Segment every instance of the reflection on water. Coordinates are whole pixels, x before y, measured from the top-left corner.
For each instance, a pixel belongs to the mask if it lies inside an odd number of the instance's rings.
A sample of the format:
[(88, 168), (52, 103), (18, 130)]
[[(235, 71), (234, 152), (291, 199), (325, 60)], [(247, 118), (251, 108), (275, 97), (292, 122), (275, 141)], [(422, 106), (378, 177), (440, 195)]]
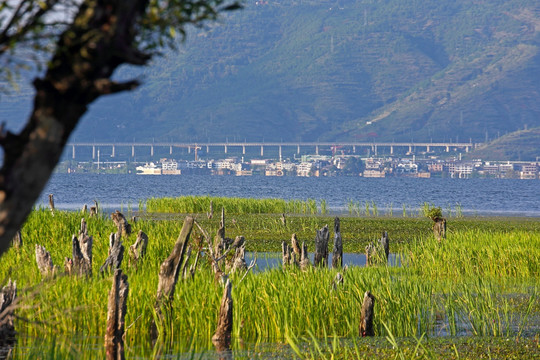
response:
[[(261, 253), (246, 252), (246, 262), (250, 262), (257, 255), (257, 266), (254, 268), (258, 271), (263, 271), (279, 267), (282, 265), (282, 256), (280, 252), (259, 252)], [(343, 266), (353, 266), (366, 267), (366, 258), (365, 254), (351, 253), (343, 253)], [(401, 259), (399, 254), (389, 253), (388, 266), (401, 266)], [(313, 264), (314, 254), (310, 252), (309, 256), (311, 264), (312, 262)], [(332, 255), (330, 252), (328, 264), (332, 264)]]

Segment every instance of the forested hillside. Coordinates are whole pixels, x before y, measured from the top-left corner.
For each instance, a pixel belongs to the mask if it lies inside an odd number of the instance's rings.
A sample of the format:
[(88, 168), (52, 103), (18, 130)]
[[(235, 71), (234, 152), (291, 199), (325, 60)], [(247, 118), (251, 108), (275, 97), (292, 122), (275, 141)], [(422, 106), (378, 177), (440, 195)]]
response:
[[(178, 51), (158, 59), (140, 75), (145, 85), (135, 92), (104, 99), (93, 106), (75, 134), (75, 140), (147, 140), (202, 141), (245, 140), (252, 141), (327, 140), (466, 141), (483, 142), (521, 129), (540, 126), (540, 5), (537, 0), (444, 1), (432, 0), (249, 1), (244, 10), (225, 15), (219, 24), (210, 24), (204, 29), (191, 29), (185, 42), (179, 45)], [(0, 116), (7, 118), (12, 125), (28, 111), (22, 97), (1, 97)], [(124, 69), (120, 76), (134, 75), (130, 69)]]

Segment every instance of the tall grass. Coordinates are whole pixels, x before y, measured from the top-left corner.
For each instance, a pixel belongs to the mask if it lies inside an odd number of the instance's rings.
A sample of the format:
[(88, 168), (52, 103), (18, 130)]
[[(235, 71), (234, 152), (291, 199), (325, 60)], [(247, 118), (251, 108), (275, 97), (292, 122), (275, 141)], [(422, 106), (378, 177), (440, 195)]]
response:
[[(321, 338), (357, 336), (363, 294), (367, 289), (375, 295), (375, 332), (377, 336), (416, 337), (446, 333), (453, 335), (506, 336), (530, 334), (529, 320), (540, 313), (538, 280), (539, 275), (540, 235), (539, 231), (470, 228), (466, 221), (464, 226), (453, 229), (442, 244), (428, 236), (412, 238), (402, 248), (403, 267), (351, 268), (344, 273), (344, 284), (335, 288), (331, 285), (337, 270), (319, 269), (306, 272), (278, 269), (249, 275), (241, 282), (241, 274), (232, 274), (234, 307), (233, 338), (248, 341), (280, 341), (293, 337)], [(53, 217), (48, 210), (38, 210), (31, 213), (22, 231), (24, 244), (20, 249), (11, 248), (0, 264), (0, 278), (12, 277), (17, 280), (24, 305), (16, 314), (29, 322), (18, 321), (16, 325), (21, 338), (75, 338), (82, 335), (102, 339), (105, 330), (107, 297), (111, 284), (110, 276), (99, 276), (97, 269), (107, 257), (109, 233), (116, 231), (113, 222), (106, 217), (88, 218), (88, 231), (94, 238), (94, 276), (89, 279), (63, 276), (42, 280), (34, 260), (35, 243), (43, 244), (51, 254), (54, 263), (62, 266), (64, 257), (71, 256), (70, 236), (79, 229), (81, 214), (57, 211)], [(122, 267), (127, 275), (130, 286), (126, 320), (126, 342), (132, 349), (149, 336), (148, 325), (154, 317), (153, 308), (160, 264), (168, 255), (181, 228), (181, 219), (170, 221), (143, 220), (133, 224), (133, 235), (123, 243), (127, 247), (134, 241), (136, 232), (142, 228), (150, 239), (146, 258), (137, 269), (128, 268), (126, 256)], [(209, 267), (203, 264), (193, 279), (179, 281), (170, 312), (162, 326), (168, 336), (161, 341), (182, 351), (210, 348), (222, 291), (215, 283)], [(352, 223), (367, 226), (378, 223), (396, 226), (429, 226), (429, 221), (416, 219), (342, 219), (342, 233), (353, 234)], [(268, 233), (291, 233), (273, 216), (252, 215), (254, 221), (239, 217), (238, 228), (268, 226)], [(289, 218), (288, 227), (306, 226), (312, 232), (321, 226), (321, 219), (314, 217)], [(210, 232), (217, 221), (205, 220)], [(25, 353), (18, 349), (21, 358), (35, 350)], [(228, 237), (235, 228), (229, 226)], [(199, 233), (192, 234), (195, 243)], [(412, 229), (408, 227), (403, 231), (411, 233)]]

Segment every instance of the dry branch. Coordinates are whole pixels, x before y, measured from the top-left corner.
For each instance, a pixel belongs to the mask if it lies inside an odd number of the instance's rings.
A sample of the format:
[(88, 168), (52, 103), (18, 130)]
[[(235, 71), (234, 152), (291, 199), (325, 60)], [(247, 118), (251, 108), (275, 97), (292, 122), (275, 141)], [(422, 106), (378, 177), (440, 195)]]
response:
[(7, 285), (3, 287), (0, 293), (0, 348), (4, 346), (11, 347), (15, 342), (15, 336), (16, 334), (13, 321), (14, 319), (13, 308), (17, 294), (16, 282), (12, 282), (10, 279)]

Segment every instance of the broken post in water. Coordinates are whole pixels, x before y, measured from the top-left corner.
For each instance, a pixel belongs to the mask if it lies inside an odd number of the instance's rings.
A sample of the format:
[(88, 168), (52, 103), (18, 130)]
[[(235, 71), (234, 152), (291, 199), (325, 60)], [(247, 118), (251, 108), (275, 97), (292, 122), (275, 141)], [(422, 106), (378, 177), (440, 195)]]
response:
[(340, 231), (340, 219), (336, 216), (334, 223), (334, 243), (333, 247), (332, 268), (341, 268), (343, 264), (343, 250), (342, 239)]
[(329, 232), (328, 227), (326, 224), (322, 229), (318, 230), (316, 234), (315, 243), (314, 266), (328, 267), (328, 252)]
[(361, 310), (361, 317), (359, 331), (361, 337), (374, 336), (373, 322), (374, 316), (374, 305), (375, 299), (373, 295), (367, 290), (365, 293)]
[(302, 271), (306, 271), (309, 269), (310, 265), (309, 257), (307, 249), (307, 246), (304, 241), (302, 244), (301, 250), (300, 263), (300, 268)]
[(123, 344), (125, 321), (125, 317), (127, 309), (127, 299), (129, 291), (129, 285), (127, 281), (127, 275), (123, 274), (121, 269), (116, 269), (113, 277), (113, 281), (108, 300), (107, 325), (105, 337), (106, 355), (107, 360), (124, 360), (124, 342)]

